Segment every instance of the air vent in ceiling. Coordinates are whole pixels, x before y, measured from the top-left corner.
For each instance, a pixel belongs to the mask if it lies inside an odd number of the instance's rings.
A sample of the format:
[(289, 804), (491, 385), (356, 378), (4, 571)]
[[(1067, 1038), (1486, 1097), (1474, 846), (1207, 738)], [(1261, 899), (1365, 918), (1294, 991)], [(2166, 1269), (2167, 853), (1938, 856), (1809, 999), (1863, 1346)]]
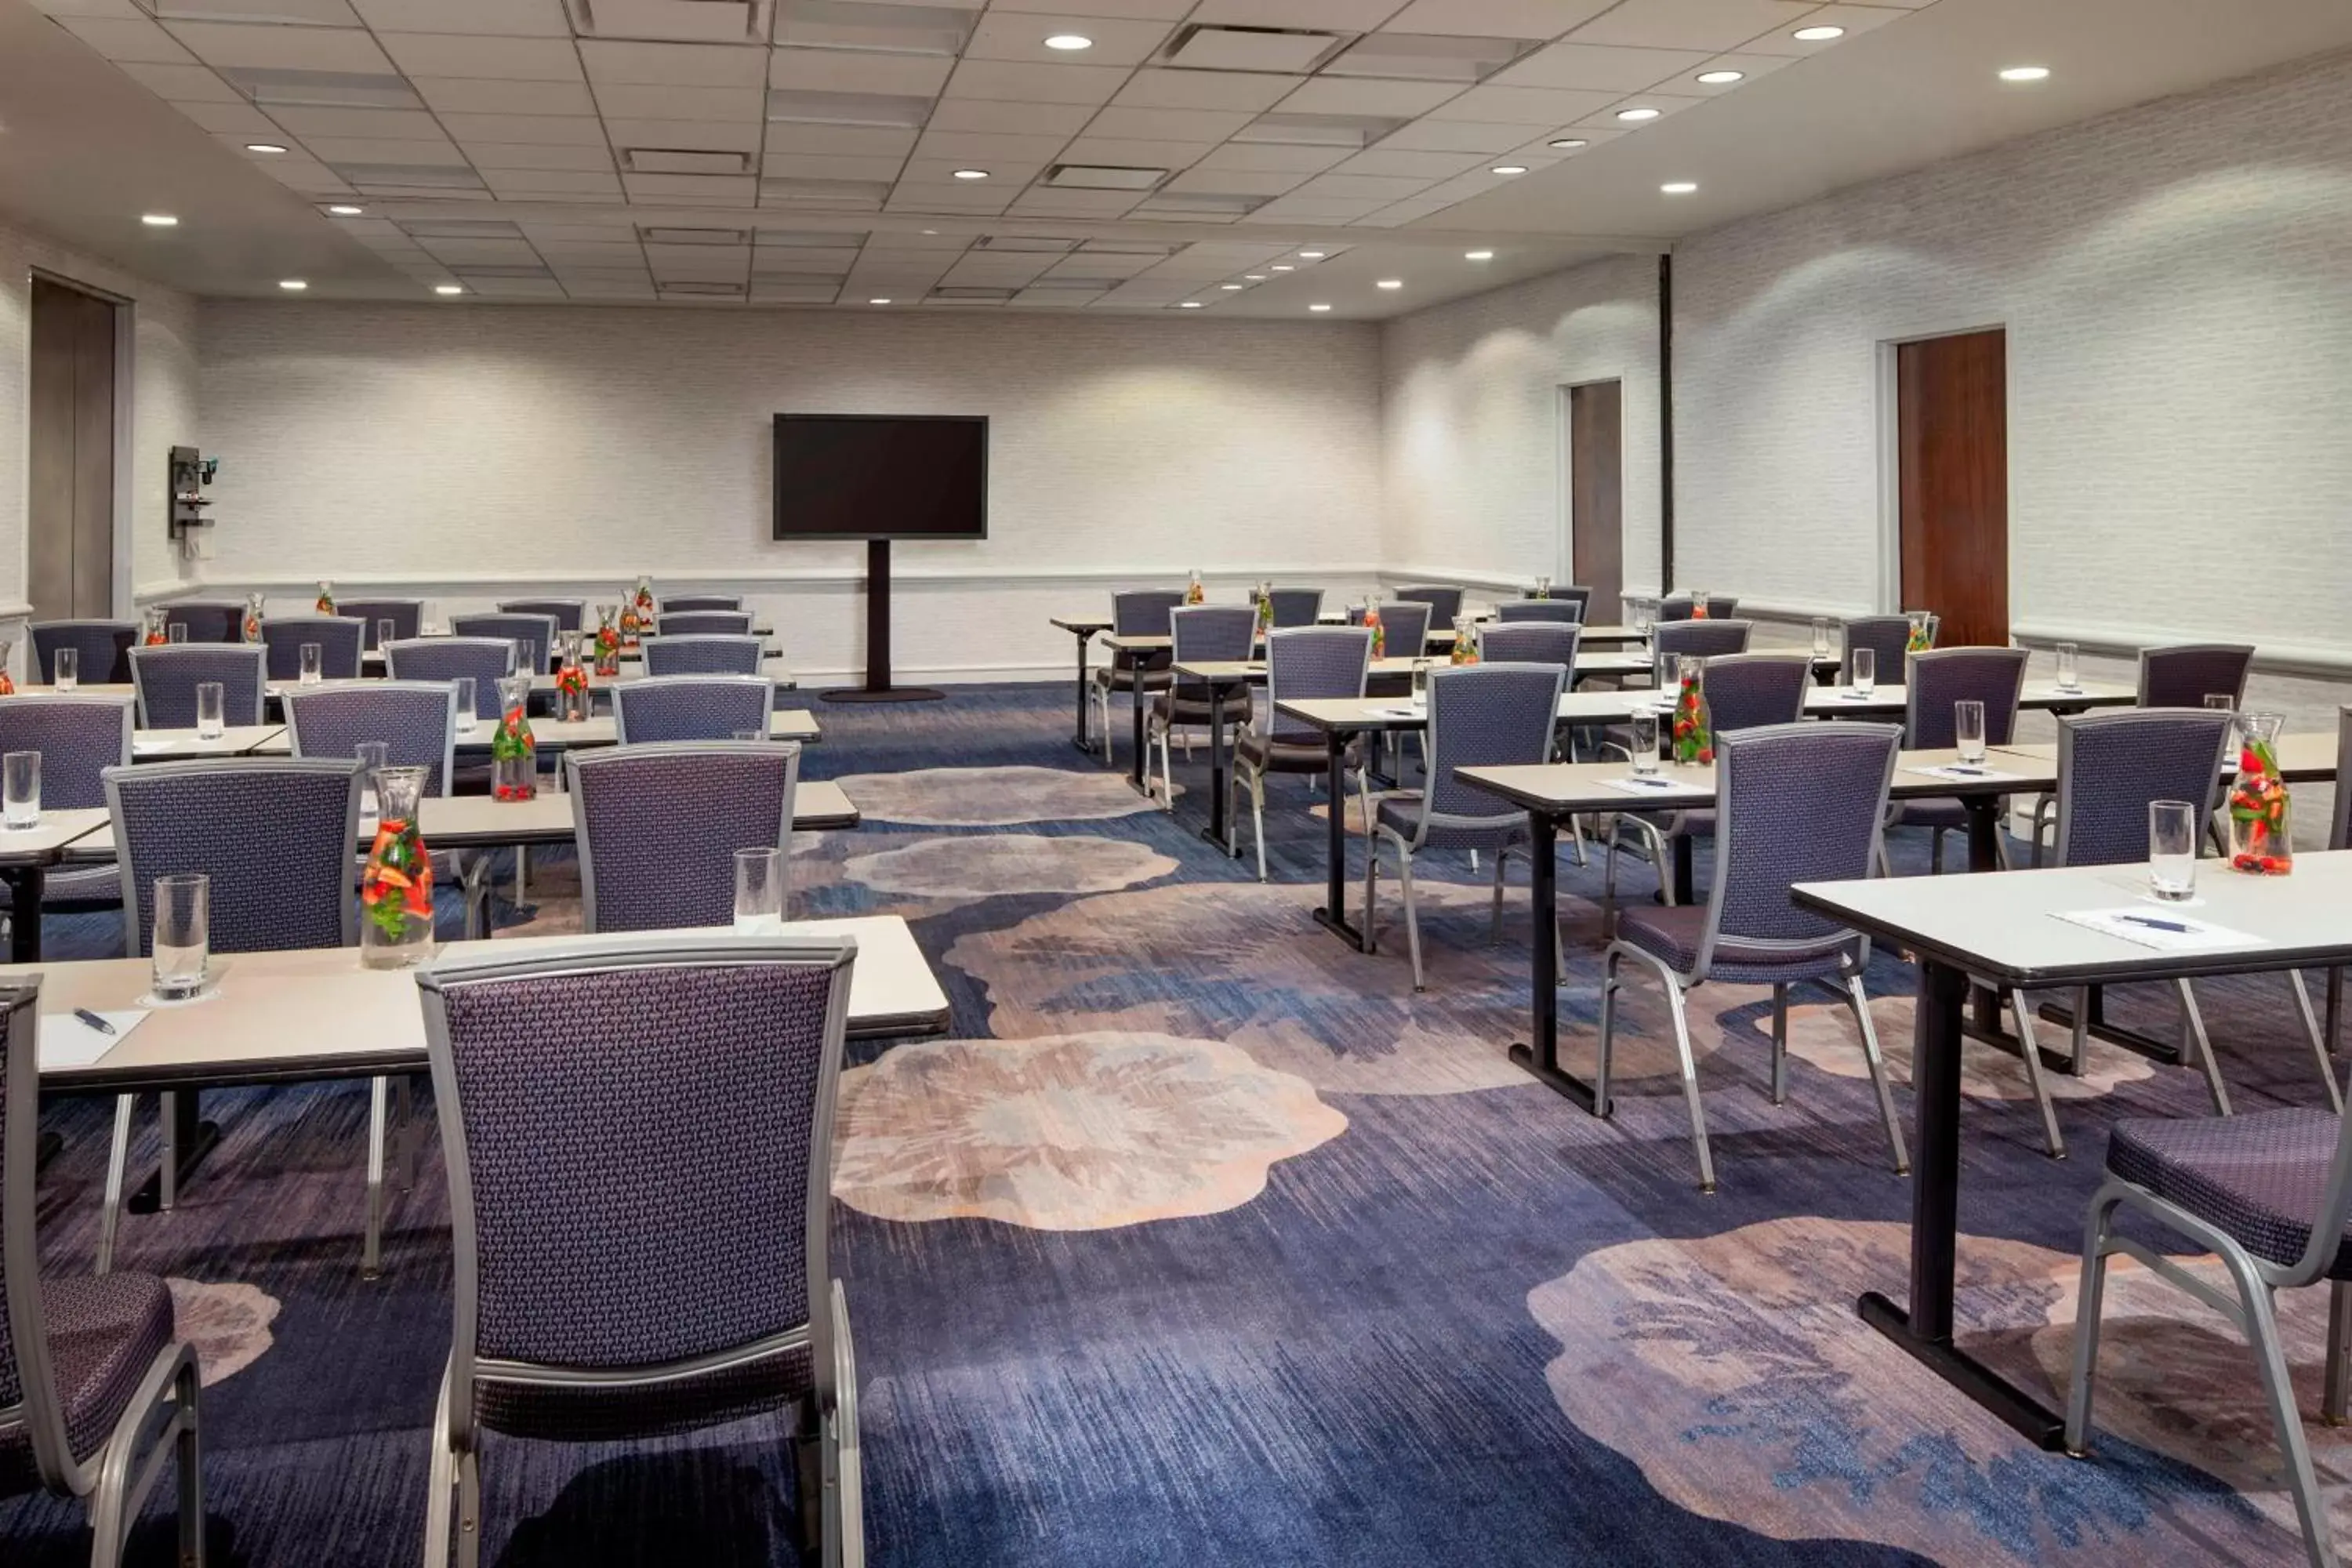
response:
[(927, 297), (929, 302), (951, 305), (1001, 305), (1012, 298), (1015, 290), (1006, 288), (953, 286), (935, 288)]
[(751, 234), (743, 229), (676, 226), (643, 226), (639, 232), (641, 239), (647, 244), (724, 246), (742, 246), (751, 243)]
[(547, 279), (551, 275), (544, 265), (499, 265), (469, 264), (457, 269), (460, 276), (469, 279)]
[(723, 43), (765, 42), (767, 32), (767, 0), (571, 0), (576, 30), (587, 37), (678, 42)]
[(982, 237), (971, 247), (976, 250), (1043, 254), (1065, 254), (1075, 248), (1078, 242), (1067, 238), (1020, 236), (990, 235)]
[(740, 282), (712, 280), (678, 280), (661, 282), (658, 291), (665, 297), (684, 297), (740, 299), (745, 294), (745, 285)]
[(482, 178), (472, 169), (432, 165), (400, 165), (333, 162), (329, 166), (354, 185), (398, 185), (405, 187), (454, 190), (482, 189)]
[(770, 179), (761, 182), (762, 202), (854, 211), (878, 211), (890, 194), (888, 183), (809, 179)]
[(1156, 168), (1065, 163), (1051, 166), (1041, 184), (1055, 188), (1123, 191), (1150, 191), (1169, 177), (1170, 170)]
[(827, 124), (919, 130), (927, 123), (934, 100), (922, 96), (840, 92), (772, 89), (766, 100), (766, 118), (772, 122)]
[(903, 0), (869, 3), (866, 0), (781, 0), (772, 39), (778, 47), (839, 49), (952, 57), (961, 53), (977, 21), (978, 9), (907, 3)]
[(404, 78), (394, 74), (355, 73), (223, 66), (217, 74), (260, 105), (288, 107), (338, 107), (421, 109), (424, 105)]
[(750, 155), (744, 152), (687, 149), (631, 147), (621, 150), (622, 162), (626, 171), (637, 174), (736, 175), (750, 173)]
[(1162, 65), (1189, 68), (1303, 74), (1311, 72), (1353, 40), (1354, 35), (1305, 29), (1201, 25), (1181, 27), (1159, 56)]
[(408, 235), (419, 238), (471, 239), (492, 238), (521, 238), (521, 231), (517, 225), (506, 220), (434, 219), (404, 221), (400, 226)]
[(1135, 207), (1130, 216), (1137, 217), (1162, 216), (1211, 218), (1244, 216), (1273, 198), (1257, 195), (1223, 195), (1194, 192), (1163, 193)]
[(1325, 68), (1325, 75), (1419, 79), (1471, 84), (1481, 81), (1539, 46), (1537, 40), (1376, 32), (1366, 35)]
[(1231, 138), (1238, 142), (1362, 149), (1401, 129), (1409, 121), (1393, 118), (1292, 113), (1271, 113), (1260, 116)]

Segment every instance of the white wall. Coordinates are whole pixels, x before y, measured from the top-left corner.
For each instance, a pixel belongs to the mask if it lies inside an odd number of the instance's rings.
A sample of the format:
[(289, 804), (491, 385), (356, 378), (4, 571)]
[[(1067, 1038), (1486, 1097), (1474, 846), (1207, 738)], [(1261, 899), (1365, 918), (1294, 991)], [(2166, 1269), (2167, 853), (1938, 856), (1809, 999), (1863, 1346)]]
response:
[(667, 587), (742, 586), (771, 616), (795, 670), (818, 677), (862, 668), (862, 546), (770, 540), (769, 419), (774, 412), (957, 412), (992, 416), (991, 538), (982, 544), (896, 546), (895, 663), (908, 677), (1063, 672), (1072, 663), (1071, 639), (1045, 625), (1049, 615), (1105, 608), (1112, 586), (1229, 574), (1228, 597), (1256, 572), (1339, 590), (1370, 582), (1379, 552), (1379, 332), (1370, 325), (1013, 317), (528, 308), (470, 303), (405, 307), (211, 301), (204, 307), (203, 444), (223, 459), (206, 583), (310, 599), (314, 579), (420, 594), (457, 606), (527, 591), (609, 595), (644, 571)]
[(1622, 379), (1624, 581), (1628, 592), (1655, 588), (1660, 522), (1656, 258), (1626, 255), (1408, 315), (1386, 325), (1382, 358), (1386, 563), (1392, 576), (1513, 586), (1539, 573), (1568, 579), (1565, 457), (1561, 450), (1562, 387), (1590, 381)]

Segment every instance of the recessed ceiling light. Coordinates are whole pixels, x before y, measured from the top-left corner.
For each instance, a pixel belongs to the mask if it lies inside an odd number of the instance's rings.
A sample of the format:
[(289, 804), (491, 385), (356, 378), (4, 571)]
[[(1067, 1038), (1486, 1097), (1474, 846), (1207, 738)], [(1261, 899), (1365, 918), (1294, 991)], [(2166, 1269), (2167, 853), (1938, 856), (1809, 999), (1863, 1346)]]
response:
[(1496, 175), (1507, 176), (1523, 174), (1528, 172), (1528, 166), (1514, 164), (1499, 164), (1492, 167), (1490, 172)]
[(1495, 256), (1495, 251), (1483, 249), (1465, 252), (1465, 259), (1475, 262), (1491, 261)]
[(1302, 259), (1312, 260), (1318, 260), (1327, 258), (1328, 252), (1320, 250), (1302, 250), (1297, 253)]
[(1377, 282), (1376, 287), (1384, 290), (1396, 290), (1401, 289), (1405, 286), (1402, 279), (1383, 279)]
[(1660, 186), (1662, 194), (1674, 195), (1685, 195), (1694, 193), (1699, 188), (1695, 182), (1668, 182)]
[(344, 204), (330, 205), (327, 210), (331, 215), (340, 216), (362, 216), (363, 208), (358, 205)]
[(1287, 264), (1273, 264), (1271, 270), (1275, 272), (1289, 272), (1297, 269), (1294, 266)]
[(296, 279), (279, 280), (278, 287), (282, 289), (291, 291), (299, 291), (307, 289), (308, 285), (306, 280)]
[(1842, 26), (1828, 25), (1820, 25), (1799, 28), (1790, 35), (1798, 41), (1811, 42), (1828, 41), (1843, 36), (1845, 29)]
[(1621, 121), (1634, 122), (1644, 121), (1660, 117), (1662, 111), (1654, 108), (1645, 107), (1635, 107), (1618, 111), (1615, 117)]
[(2046, 79), (2051, 74), (2049, 68), (2041, 66), (2021, 66), (2003, 68), (1997, 73), (2001, 80), (2012, 82), (2032, 82)]
[(953, 177), (958, 180), (970, 181), (984, 180), (990, 176), (987, 171), (976, 169), (960, 169), (953, 172)]
[(1264, 281), (1267, 280), (1267, 274), (1248, 274), (1244, 276), (1245, 280), (1252, 282)]
[(1585, 139), (1565, 138), (1549, 142), (1548, 145), (1552, 149), (1564, 151), (1580, 149), (1590, 144)]
[(1308, 308), (1310, 311), (1318, 312), (1328, 312), (1333, 307), (1328, 303), (1311, 303)]
[(179, 221), (175, 216), (158, 213), (142, 214), (141, 222), (147, 226), (161, 227), (176, 226)]
[(890, 298), (885, 297), (871, 298), (868, 302), (870, 306), (889, 306), (893, 301)]
[(1725, 68), (1706, 71), (1698, 74), (1696, 79), (1700, 83), (1707, 85), (1725, 85), (1743, 79), (1746, 73), (1740, 70)]
[(1059, 51), (1073, 52), (1091, 48), (1094, 40), (1085, 36), (1076, 34), (1055, 34), (1045, 38), (1045, 43), (1046, 47)]
[(283, 145), (265, 142), (247, 143), (245, 150), (250, 153), (270, 154), (278, 154), (287, 153), (289, 149)]
[(1179, 308), (1188, 310), (1199, 310), (1204, 308), (1203, 302), (1196, 300), (1180, 301)]
[(435, 285), (434, 292), (437, 295), (446, 296), (454, 296), (462, 294), (465, 290), (461, 285), (451, 283)]
[(1244, 284), (1229, 282), (1219, 286), (1223, 291), (1240, 291), (1243, 288)]

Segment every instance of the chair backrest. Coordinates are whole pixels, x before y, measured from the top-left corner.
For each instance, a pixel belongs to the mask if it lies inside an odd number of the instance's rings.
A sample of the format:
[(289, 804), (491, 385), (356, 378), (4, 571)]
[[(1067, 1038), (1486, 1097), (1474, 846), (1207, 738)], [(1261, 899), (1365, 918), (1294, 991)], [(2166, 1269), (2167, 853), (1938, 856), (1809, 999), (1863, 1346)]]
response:
[[(852, 940), (719, 936), (574, 942), (520, 961), (492, 952), (429, 965), (417, 975), (450, 1194), (454, 1254), (453, 1417), (460, 1433), (499, 1420), (501, 1402), (476, 1400), (478, 1361), (537, 1367), (583, 1408), (601, 1391), (614, 1403), (593, 1424), (650, 1434), (695, 1424), (692, 1398), (647, 1400), (646, 1386), (600, 1384), (593, 1374), (726, 1361), (726, 1352), (808, 1336), (809, 1376), (829, 1407), (835, 1359), (828, 1245), (834, 1123), (856, 952)], [(743, 1414), (741, 1392), (709, 1399), (713, 1420)]]
[(751, 634), (751, 617), (748, 613), (737, 611), (710, 611), (671, 613), (666, 611), (656, 617), (655, 635), (661, 637), (709, 635), (719, 636), (747, 636)]
[(800, 759), (799, 743), (723, 742), (637, 745), (566, 756), (569, 788), (574, 795), (584, 931), (593, 932), (731, 924), (735, 850), (768, 845), (789, 847)]
[(2199, 644), (2147, 648), (2140, 651), (2137, 705), (2143, 708), (2200, 708), (2209, 695), (2227, 694), (2233, 709), (2243, 705), (2244, 691), (2255, 650), (2252, 645)]
[(612, 688), (617, 742), (625, 745), (656, 742), (733, 740), (739, 731), (754, 731), (764, 739), (768, 733), (774, 692), (772, 681), (740, 675), (688, 675), (647, 678)]
[(556, 647), (557, 625), (552, 616), (498, 614), (453, 616), (449, 624), (452, 634), (458, 637), (503, 637), (520, 645), (529, 644), (536, 651), (529, 659), (518, 655), (518, 671), (528, 665), (533, 674), (543, 673), (550, 668)]
[(347, 758), (229, 758), (111, 768), (103, 776), (121, 869), (126, 952), (147, 957), (152, 938), (151, 893), (157, 877), (200, 872), (210, 877), (210, 946), (216, 953), (343, 946), (356, 942), (357, 829), (362, 784), (361, 763)]
[(2352, 848), (2352, 704), (2339, 708), (2338, 719), (2339, 742), (2330, 833), (2327, 846), (2332, 849)]
[[(1661, 600), (1656, 618), (1662, 622), (1679, 622), (1693, 618), (1694, 598), (1689, 593), (1666, 596)], [(1726, 619), (1734, 616), (1739, 601), (1738, 597), (1709, 594), (1706, 597), (1708, 618)]]
[(1752, 627), (1752, 622), (1726, 618), (1712, 618), (1706, 620), (1661, 621), (1653, 627), (1654, 647), (1657, 653), (1708, 658), (1746, 653)]
[(2002, 746), (2012, 741), (2016, 715), (2030, 654), (2027, 649), (1984, 647), (1958, 647), (1911, 654), (1906, 672), (1906, 746), (1912, 749), (1945, 749), (1957, 744), (1955, 704), (1965, 700), (1980, 701), (1985, 710), (1984, 739), (1989, 745)]
[(1804, 721), (1727, 732), (1717, 740), (1716, 863), (1697, 971), (1705, 974), (1718, 938), (1756, 945), (1815, 946), (1846, 928), (1793, 904), (1788, 889), (1795, 882), (1858, 879), (1872, 875), (1902, 731), (1892, 724)]
[(1112, 597), (1112, 630), (1116, 636), (1153, 637), (1171, 635), (1169, 613), (1184, 605), (1186, 595), (1183, 591), (1138, 590), (1115, 593)]
[(681, 595), (663, 597), (659, 604), (663, 614), (701, 611), (718, 611), (739, 612), (744, 608), (741, 597), (735, 595)]
[(1325, 595), (1324, 589), (1275, 588), (1269, 594), (1273, 607), (1272, 625), (1276, 629), (1309, 627), (1317, 625)]
[(224, 685), (223, 721), (229, 725), (253, 725), (261, 722), (266, 689), (265, 648), (258, 647), (188, 644), (133, 647), (129, 654), (140, 728), (193, 728), (196, 722), (196, 686), (209, 681)]
[(2149, 849), (2148, 805), (2160, 798), (2192, 803), (2200, 813), (2212, 797), (2231, 726), (2231, 713), (2201, 709), (2116, 710), (2058, 720), (2056, 865), (2064, 866), (2121, 864), (2146, 861)]
[(586, 608), (585, 600), (571, 598), (500, 600), (496, 607), (500, 614), (545, 616), (552, 620), (559, 631), (578, 631), (583, 629)]
[(0, 753), (26, 751), (41, 752), (41, 801), (46, 809), (99, 808), (106, 804), (101, 775), (106, 768), (130, 765), (132, 761), (133, 702), (131, 698), (96, 694), (69, 693), (58, 695), (25, 694), (0, 701)]
[(394, 623), (393, 638), (398, 640), (417, 637), (422, 632), (424, 601), (420, 599), (361, 599), (337, 601), (337, 614), (362, 621), (365, 628), (363, 647), (367, 650), (378, 652), (377, 622), (388, 619)]
[(1874, 652), (1874, 678), (1877, 683), (1893, 685), (1903, 680), (1911, 625), (1905, 615), (1850, 617), (1842, 623), (1841, 680), (1851, 684), (1853, 677), (1853, 653), (1856, 647), (1866, 647)]
[[(1555, 597), (1540, 600), (1527, 599), (1503, 602), (1496, 605), (1497, 621), (1504, 624), (1530, 623), (1582, 623), (1587, 602), (1583, 597), (1572, 598), (1558, 596), (1559, 591), (1555, 589)], [(1589, 594), (1589, 589), (1577, 592)]]
[(295, 679), (300, 672), (300, 647), (312, 642), (320, 646), (321, 678), (333, 680), (357, 679), (361, 675), (362, 645), (370, 628), (366, 622), (341, 615), (333, 616), (296, 616), (266, 618), (261, 624), (262, 643), (267, 652), (267, 674), (271, 680), (282, 683)]
[(1420, 600), (1397, 600), (1381, 603), (1380, 606), (1384, 636), (1384, 657), (1394, 658), (1416, 658), (1424, 656), (1433, 618), (1431, 605)]
[(496, 681), (517, 671), (517, 645), (504, 638), (453, 636), (396, 641), (386, 651), (388, 675), (394, 680), (445, 682), (470, 677), (475, 682), (474, 718), (497, 719), (501, 713)]
[(1170, 618), (1173, 661), (1246, 661), (1251, 656), (1255, 638), (1256, 614), (1247, 605), (1209, 605), (1181, 606), (1171, 612)]
[(1460, 615), (1464, 591), (1460, 586), (1423, 584), (1400, 588), (1397, 593), (1397, 600), (1430, 605), (1432, 622), (1447, 626)]
[(1371, 634), (1363, 627), (1310, 626), (1273, 630), (1265, 639), (1267, 668), (1267, 733), (1272, 739), (1288, 743), (1322, 743), (1322, 731), (1282, 716), (1276, 709), (1276, 702), (1335, 699), (1360, 699), (1365, 695), (1370, 658)]
[(1582, 627), (1575, 622), (1522, 622), (1514, 624), (1496, 623), (1485, 627), (1479, 635), (1479, 656), (1483, 661), (1557, 665), (1568, 672), (1571, 685)]
[(650, 677), (702, 674), (759, 675), (765, 652), (760, 638), (749, 636), (714, 635), (650, 637), (640, 643), (646, 675)]
[(1567, 679), (1559, 666), (1487, 662), (1474, 666), (1441, 667), (1431, 671), (1428, 702), (1429, 781), (1423, 822), (1431, 825), (1442, 818), (1483, 825), (1524, 815), (1517, 807), (1459, 780), (1456, 770), (1465, 766), (1538, 764), (1549, 761), (1559, 697)]
[(97, 1453), (87, 1467), (77, 1461), (54, 1367), (38, 1254), (37, 1179), (39, 1089), (37, 1007), (40, 976), (26, 975), (0, 993), (0, 1412), (14, 1408), (8, 1425), (20, 1426), (31, 1451), (33, 1483), (66, 1496), (88, 1495), (97, 1482)]
[(54, 680), (56, 650), (72, 647), (78, 654), (78, 680), (88, 683), (127, 684), (131, 679), (128, 653), (142, 633), (136, 622), (96, 619), (34, 623), (29, 628), (37, 681), (46, 683)]
[(382, 742), (387, 747), (387, 765), (426, 768), (425, 795), (445, 795), (452, 793), (457, 694), (452, 683), (387, 679), (288, 689), (281, 700), (290, 730), (293, 755), (303, 757), (353, 758), (361, 742)]
[(213, 601), (184, 601), (162, 605), (166, 628), (176, 623), (186, 626), (186, 643), (241, 643), (246, 605), (240, 602)]
[(1793, 723), (1804, 718), (1804, 699), (1811, 679), (1810, 659), (1803, 656), (1761, 653), (1710, 658), (1702, 668), (1701, 686), (1712, 730), (1717, 733)]

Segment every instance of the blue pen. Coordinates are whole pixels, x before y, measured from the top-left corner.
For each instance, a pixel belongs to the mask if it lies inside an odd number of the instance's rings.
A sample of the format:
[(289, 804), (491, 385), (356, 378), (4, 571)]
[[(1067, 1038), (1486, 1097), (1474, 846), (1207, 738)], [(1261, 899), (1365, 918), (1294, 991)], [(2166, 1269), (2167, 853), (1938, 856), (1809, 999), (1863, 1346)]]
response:
[(106, 1036), (114, 1036), (117, 1031), (111, 1024), (100, 1015), (87, 1008), (75, 1008), (73, 1016), (91, 1028)]
[(2192, 934), (2196, 929), (2187, 924), (2133, 914), (2126, 914), (2119, 917), (2123, 922), (2134, 924), (2149, 929), (2181, 934)]

